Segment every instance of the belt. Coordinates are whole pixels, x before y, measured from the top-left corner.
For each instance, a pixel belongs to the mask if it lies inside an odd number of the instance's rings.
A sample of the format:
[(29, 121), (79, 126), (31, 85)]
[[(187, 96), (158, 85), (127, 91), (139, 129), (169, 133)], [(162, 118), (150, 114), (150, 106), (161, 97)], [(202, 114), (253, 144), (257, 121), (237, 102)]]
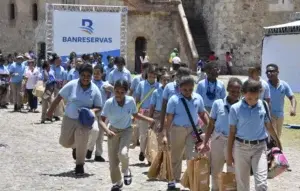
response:
[(251, 141), (242, 139), (237, 137), (235, 137), (235, 141), (236, 140), (242, 143), (247, 144), (256, 145), (263, 142), (266, 142), (267, 138), (260, 140), (255, 140)]

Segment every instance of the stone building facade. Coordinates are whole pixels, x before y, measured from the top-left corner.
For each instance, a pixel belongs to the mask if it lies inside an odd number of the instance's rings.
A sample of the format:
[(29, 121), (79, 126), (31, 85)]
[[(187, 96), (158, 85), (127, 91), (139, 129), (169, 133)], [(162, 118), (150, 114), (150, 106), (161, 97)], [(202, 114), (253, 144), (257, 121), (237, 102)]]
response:
[(189, 16), (201, 18), (205, 26), (208, 36), (211, 48), (211, 50), (214, 50), (219, 57), (221, 62), (225, 63), (225, 53), (232, 49), (234, 56), (234, 65), (235, 73), (246, 73), (247, 67), (260, 64), (261, 60), (262, 42), (264, 35), (263, 27), (286, 23), (292, 21), (290, 17), (291, 13), (300, 11), (300, 1), (296, 0), (188, 0), (189, 6), (194, 8)]
[[(23, 52), (30, 50), (39, 50), (40, 46), (45, 40), (45, 6), (46, 2), (51, 3), (90, 4), (111, 5), (125, 5), (129, 7), (128, 20), (128, 30), (127, 39), (128, 43), (127, 56), (128, 67), (131, 71), (135, 71), (135, 62), (138, 52), (142, 49), (146, 49), (151, 62), (161, 65), (167, 65), (169, 55), (172, 49), (176, 47), (180, 48), (180, 53), (181, 59), (193, 69), (198, 58), (197, 51), (188, 24), (189, 18), (199, 18), (203, 21), (198, 25), (204, 25), (211, 50), (214, 50), (219, 57), (221, 62), (224, 62), (224, 55), (226, 51), (232, 50), (234, 54), (234, 68), (237, 73), (244, 72), (249, 66), (260, 63), (261, 51), (261, 47), (263, 36), (263, 27), (266, 26), (284, 23), (290, 21), (290, 13), (300, 11), (300, 1), (292, 0), (266, 0), (268, 1), (257, 0), (182, 0), (182, 6), (179, 0), (25, 0), (6, 0), (0, 2), (0, 21), (1, 25), (0, 32), (1, 36), (0, 41), (0, 48), (4, 53)], [(37, 20), (34, 16), (35, 14), (34, 9), (37, 9)], [(14, 15), (12, 15), (12, 5), (14, 5)]]

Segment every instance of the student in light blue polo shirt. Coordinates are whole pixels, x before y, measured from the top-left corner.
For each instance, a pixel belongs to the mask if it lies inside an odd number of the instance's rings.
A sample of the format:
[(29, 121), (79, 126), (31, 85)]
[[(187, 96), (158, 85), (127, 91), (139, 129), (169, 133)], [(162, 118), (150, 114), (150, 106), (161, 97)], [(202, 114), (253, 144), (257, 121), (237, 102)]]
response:
[(151, 124), (150, 127), (151, 129), (155, 122), (152, 118), (150, 118), (138, 113), (134, 99), (130, 96), (126, 96), (129, 88), (128, 82), (124, 80), (117, 80), (114, 85), (114, 96), (106, 101), (101, 115), (102, 117), (102, 121), (105, 121), (107, 117), (110, 124), (109, 125), (109, 130), (105, 130), (112, 132), (107, 141), (108, 147), (109, 164), (110, 174), (111, 180), (113, 184), (112, 191), (121, 190), (123, 186), (123, 182), (121, 176), (121, 172), (119, 166), (120, 161), (122, 168), (122, 172), (124, 175), (124, 185), (130, 185), (132, 181), (132, 176), (131, 172), (129, 168), (129, 158), (128, 153), (132, 135), (132, 116), (138, 119), (146, 121)]
[(149, 63), (146, 63), (142, 65), (142, 70), (143, 68), (141, 75), (139, 75), (135, 76), (133, 80), (132, 81), (129, 93), (130, 96), (134, 96), (134, 93), (139, 83), (147, 78), (147, 70), (149, 66)]
[(280, 139), (282, 131), (282, 129), (284, 118), (284, 99), (286, 95), (289, 99), (291, 103), (290, 116), (296, 116), (296, 107), (297, 103), (294, 95), (292, 90), (288, 84), (288, 83), (278, 78), (279, 70), (278, 66), (275, 64), (268, 64), (266, 68), (266, 73), (269, 80), (268, 83), (270, 89), (271, 95), (271, 107), (272, 123), (279, 138)]
[[(154, 90), (158, 89), (161, 85), (156, 81), (157, 75), (157, 71), (155, 66), (154, 65), (150, 65), (147, 71), (147, 80), (144, 80), (139, 83), (136, 89), (135, 93), (136, 103), (140, 104), (139, 112), (146, 116), (149, 116), (150, 108), (151, 95), (153, 94)], [(144, 161), (145, 157), (145, 152), (147, 144), (148, 128), (148, 124), (145, 122), (140, 120), (136, 122), (139, 129), (140, 143), (140, 150), (139, 159), (140, 161)], [(149, 158), (148, 161), (150, 163), (153, 161), (149, 161)]]
[(70, 70), (67, 74), (67, 80), (68, 82), (72, 80), (79, 79), (79, 70), (80, 66), (84, 63), (83, 62), (81, 58), (77, 58), (75, 62), (75, 67)]
[[(52, 71), (55, 77), (56, 82), (54, 90), (54, 97), (58, 97), (58, 93), (63, 86), (65, 82), (67, 79), (67, 74), (65, 70), (61, 65), (62, 60), (61, 60), (60, 56), (55, 53), (54, 53), (50, 56), (49, 60), (52, 65), (50, 70)], [(58, 107), (57, 107), (53, 117), (56, 121), (58, 121), (60, 120), (59, 116), (61, 115), (60, 111), (62, 111), (63, 104), (62, 103), (64, 102), (60, 103)]]
[[(103, 105), (100, 92), (98, 88), (95, 84), (91, 82), (92, 78), (93, 70), (92, 66), (88, 64), (83, 64), (79, 71), (80, 79), (71, 81), (64, 86), (59, 92), (57, 96), (52, 103), (47, 113), (47, 117), (51, 118), (55, 109), (64, 98), (66, 101), (66, 105), (65, 112), (62, 123), (61, 128), (61, 132), (59, 142), (63, 147), (70, 148), (75, 144), (76, 160), (75, 174), (79, 176), (84, 174), (84, 167), (85, 159), (87, 151), (87, 145), (89, 137), (90, 128), (83, 125), (79, 120), (79, 109), (84, 108), (90, 109), (91, 113), (94, 115), (99, 112), (100, 112)], [(104, 129), (105, 124), (103, 122), (99, 121)], [(109, 131), (106, 132), (110, 135)]]
[(130, 71), (124, 66), (126, 65), (125, 60), (123, 57), (116, 57), (114, 60), (114, 62), (117, 68), (109, 73), (108, 81), (112, 86), (118, 80), (126, 80), (130, 85), (131, 83), (131, 75)]
[(270, 89), (267, 82), (260, 77), (261, 71), (261, 66), (258, 66), (254, 67), (250, 67), (248, 71), (248, 74), (249, 78), (247, 79), (257, 80), (255, 81), (260, 81), (262, 85), (262, 90), (260, 94), (260, 99), (263, 100), (267, 101), (267, 103), (270, 103)]
[(162, 132), (164, 127), (166, 110), (168, 101), (173, 95), (180, 94), (179, 86), (179, 82), (182, 77), (191, 75), (190, 74), (190, 70), (188, 68), (184, 67), (180, 67), (175, 74), (174, 79), (175, 80), (167, 84), (163, 91), (163, 98), (161, 110), (160, 127), (161, 125), (159, 132)]
[(174, 181), (168, 183), (168, 189), (173, 191), (176, 187), (175, 182), (176, 181), (180, 180), (182, 170), (182, 166), (183, 152), (185, 151), (187, 160), (192, 160), (195, 155), (197, 155), (194, 149), (195, 141), (193, 137), (193, 128), (183, 103), (183, 99), (186, 102), (194, 123), (197, 126), (199, 126), (199, 117), (207, 124), (208, 120), (204, 106), (203, 100), (201, 96), (194, 92), (194, 81), (193, 77), (189, 76), (185, 76), (181, 78), (179, 84), (180, 90), (180, 94), (176, 94), (171, 97), (168, 102), (166, 111), (167, 115), (167, 123), (164, 130), (163, 135), (163, 143), (167, 143), (167, 132), (170, 131), (170, 138), (171, 152), (172, 166), (174, 178)]
[(108, 61), (108, 65), (104, 66), (105, 77), (105, 81), (108, 81), (109, 79), (109, 75), (115, 68), (116, 70), (116, 66), (114, 64), (114, 57), (110, 56), (107, 56)]
[[(86, 157), (87, 159), (91, 159), (93, 150), (94, 150), (94, 146), (96, 145), (95, 157), (94, 160), (98, 162), (105, 162), (105, 159), (102, 157), (103, 151), (104, 128), (99, 128), (99, 131), (90, 135), (89, 143), (88, 144), (88, 149)], [(104, 71), (102, 65), (98, 64), (99, 65), (94, 66), (94, 71), (93, 78), (92, 82), (97, 86), (100, 91), (103, 104), (104, 103), (105, 103), (108, 98), (113, 90), (113, 88), (108, 82), (102, 81), (102, 77), (104, 73)], [(100, 118), (100, 115), (96, 116)], [(99, 123), (98, 126), (100, 127)]]
[[(228, 141), (227, 156), (228, 154), (227, 165), (232, 166), (234, 161), (237, 186), (237, 190), (245, 191), (250, 189), (250, 171), (252, 168), (255, 181), (255, 190), (259, 190), (264, 191), (268, 189), (267, 183), (268, 167), (266, 152), (267, 148), (266, 141), (268, 137), (268, 134), (273, 138), (277, 146), (281, 149), (281, 144), (270, 122), (267, 112), (268, 108), (267, 103), (263, 104), (259, 97), (262, 87), (261, 82), (249, 79), (243, 85), (242, 90), (244, 97), (242, 100), (231, 106), (229, 117), (230, 131)], [(233, 151), (233, 145), (234, 147), (234, 154)]]
[(22, 83), (25, 73), (25, 66), (23, 63), (24, 58), (22, 55), (18, 55), (16, 58), (16, 62), (13, 63), (10, 68), (11, 82), (10, 87), (11, 85), (13, 96), (12, 94), (14, 106), (14, 111), (21, 111), (21, 105), (22, 105), (21, 101)]
[(203, 98), (206, 110), (210, 112), (213, 102), (218, 99), (224, 99), (226, 95), (226, 91), (223, 82), (217, 79), (219, 71), (218, 65), (217, 62), (213, 61), (211, 62), (205, 66), (205, 70), (207, 74), (207, 78), (199, 82), (196, 91), (196, 93), (200, 94)]
[(0, 54), (0, 109), (7, 109), (6, 102), (8, 92), (9, 82), (9, 72), (7, 68), (8, 67), (4, 65), (5, 61), (5, 60), (2, 54)]
[(229, 114), (231, 106), (235, 103), (239, 101), (241, 95), (242, 81), (237, 78), (230, 78), (227, 86), (228, 96), (223, 99), (219, 99), (214, 102), (211, 110), (209, 123), (207, 131), (205, 135), (205, 139), (200, 147), (200, 151), (203, 152), (209, 150), (208, 142), (211, 137), (211, 155), (210, 159), (212, 179), (212, 191), (219, 190), (218, 183), (218, 174), (222, 172), (225, 161), (227, 158), (227, 138), (229, 134)]

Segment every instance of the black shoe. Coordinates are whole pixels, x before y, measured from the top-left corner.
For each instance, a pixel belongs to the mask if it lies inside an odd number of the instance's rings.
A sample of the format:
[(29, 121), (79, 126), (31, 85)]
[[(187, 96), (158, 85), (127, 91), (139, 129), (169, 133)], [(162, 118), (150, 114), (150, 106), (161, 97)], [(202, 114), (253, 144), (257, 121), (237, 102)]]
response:
[(8, 109), (7, 105), (1, 105), (0, 108), (3, 109)]
[(87, 150), (86, 159), (91, 159), (93, 151)]
[(41, 120), (41, 124), (45, 124), (45, 120)]
[(60, 121), (60, 118), (56, 116), (53, 116), (54, 120), (56, 121)]
[(139, 157), (139, 161), (142, 161), (140, 162), (144, 161), (145, 157), (143, 152), (140, 152)]
[(48, 121), (53, 122), (53, 120), (49, 118), (46, 118), (45, 121)]
[(175, 182), (170, 182), (168, 183), (168, 187), (167, 191), (169, 191), (176, 190), (176, 186)]
[(124, 184), (126, 185), (130, 185), (132, 182), (132, 175), (130, 170), (129, 169), (130, 174), (128, 175), (124, 175)]
[(105, 162), (105, 159), (101, 156), (95, 156), (94, 160), (98, 162)]
[(84, 168), (83, 165), (76, 165), (75, 170), (75, 175), (78, 176), (83, 176), (84, 172)]
[(123, 182), (121, 185), (117, 185), (117, 184), (112, 187), (111, 190), (112, 191), (121, 191), (123, 187)]
[(76, 159), (76, 149), (72, 149), (72, 156), (75, 161)]

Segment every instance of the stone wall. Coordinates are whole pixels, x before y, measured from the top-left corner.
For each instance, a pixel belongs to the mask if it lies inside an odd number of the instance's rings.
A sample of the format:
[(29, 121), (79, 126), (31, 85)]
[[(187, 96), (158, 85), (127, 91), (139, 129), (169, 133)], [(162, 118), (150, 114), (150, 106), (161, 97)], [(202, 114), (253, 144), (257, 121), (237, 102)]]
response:
[(128, 34), (127, 38), (128, 46), (127, 52), (128, 58), (127, 60), (128, 64), (128, 68), (133, 72), (135, 65), (135, 41), (137, 37), (145, 37), (147, 41), (147, 52), (150, 59), (150, 62), (159, 64), (160, 65), (168, 65), (168, 57), (170, 53), (174, 47), (178, 47), (176, 40), (176, 36), (173, 30), (172, 13), (150, 13), (142, 15), (129, 14), (128, 21)]
[(214, 50), (219, 57), (221, 64), (225, 64), (224, 58), (225, 56), (225, 52), (233, 48), (234, 58), (234, 69), (235, 73), (245, 73), (249, 66), (260, 64), (261, 58), (261, 47), (264, 34), (263, 33), (263, 27), (273, 25), (285, 23), (290, 21), (290, 14), (296, 11), (300, 11), (300, 1), (285, 0), (286, 4), (282, 4), (282, 0), (265, 1), (257, 0), (228, 0), (224, 1), (216, 0), (206, 0), (198, 1), (196, 0), (196, 9), (195, 14), (203, 18), (212, 50)]

